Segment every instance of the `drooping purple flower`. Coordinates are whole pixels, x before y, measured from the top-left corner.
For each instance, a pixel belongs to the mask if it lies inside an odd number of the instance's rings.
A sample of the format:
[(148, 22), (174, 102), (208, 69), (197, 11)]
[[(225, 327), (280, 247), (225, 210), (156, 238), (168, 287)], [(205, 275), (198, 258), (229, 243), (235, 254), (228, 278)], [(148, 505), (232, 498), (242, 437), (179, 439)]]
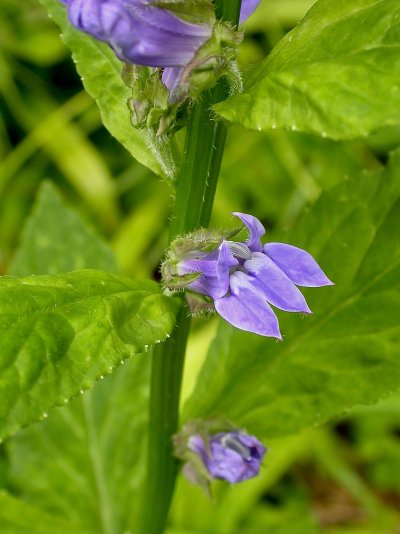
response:
[(69, 19), (74, 26), (99, 40), (107, 42), (113, 49), (118, 57), (123, 61), (153, 67), (182, 66), (188, 63), (196, 51), (205, 41), (211, 37), (212, 27), (206, 24), (193, 24), (177, 17), (171, 12), (153, 5), (147, 0), (67, 0)]
[(181, 276), (191, 273), (201, 273), (198, 278), (185, 287), (212, 298), (217, 312), (226, 320), (237, 328), (262, 335), (282, 339), (277, 318), (271, 306), (289, 312), (311, 313), (303, 295), (296, 286), (311, 287), (334, 285), (327, 277), (312, 256), (304, 250), (294, 246), (281, 243), (268, 243), (263, 246), (260, 240), (266, 231), (258, 219), (253, 216), (241, 213), (234, 213), (247, 227), (250, 236), (245, 243), (223, 240), (219, 247), (210, 252), (191, 251), (177, 263), (177, 274)]
[(211, 435), (206, 440), (199, 434), (192, 435), (188, 441), (188, 448), (200, 457), (208, 473), (212, 478), (225, 480), (232, 484), (240, 482), (249, 479), (258, 475), (263, 458), (267, 450), (264, 446), (256, 437), (237, 431), (223, 432)]
[[(108, 43), (122, 61), (152, 67), (182, 67), (188, 64), (198, 49), (211, 37), (213, 28), (212, 21), (195, 23), (184, 20), (171, 11), (162, 8), (150, 0), (60, 0), (67, 5), (69, 19), (76, 28), (89, 34), (101, 41)], [(244, 0), (242, 4), (241, 17), (241, 23), (254, 11), (258, 4), (258, 0)], [(176, 71), (172, 71), (171, 75), (176, 75)]]

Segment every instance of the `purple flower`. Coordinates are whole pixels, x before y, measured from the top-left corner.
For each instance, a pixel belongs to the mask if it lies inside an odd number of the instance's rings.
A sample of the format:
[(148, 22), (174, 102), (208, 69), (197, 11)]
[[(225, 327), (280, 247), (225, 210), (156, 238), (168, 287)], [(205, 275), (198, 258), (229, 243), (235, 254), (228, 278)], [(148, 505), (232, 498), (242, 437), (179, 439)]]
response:
[(188, 449), (199, 456), (211, 478), (225, 480), (233, 484), (249, 479), (258, 475), (263, 458), (267, 450), (257, 438), (238, 431), (230, 431), (209, 435), (206, 441), (199, 433), (191, 436), (188, 441)]
[(122, 61), (154, 67), (181, 66), (186, 65), (200, 46), (211, 37), (212, 27), (206, 24), (193, 24), (177, 17), (171, 12), (152, 5), (148, 0), (67, 0), (69, 19), (74, 26), (100, 40), (108, 43)]
[(304, 250), (291, 245), (280, 243), (269, 243), (262, 245), (260, 238), (264, 235), (265, 229), (258, 219), (253, 216), (241, 213), (233, 213), (247, 226), (250, 235), (246, 243), (223, 240), (219, 247), (211, 252), (189, 251), (177, 265), (177, 274), (181, 276), (191, 273), (201, 273), (196, 280), (187, 285), (188, 289), (212, 298), (217, 312), (235, 327), (262, 335), (282, 339), (277, 318), (270, 305), (288, 312), (311, 313), (303, 295), (296, 286), (313, 287), (333, 285), (310, 254)]
[[(181, 19), (171, 11), (162, 8), (150, 0), (60, 0), (67, 5), (69, 19), (76, 28), (89, 34), (99, 40), (108, 43), (122, 61), (153, 67), (183, 67), (188, 64), (198, 49), (212, 36), (213, 20), (205, 20), (194, 23)], [(255, 10), (259, 0), (244, 0), (241, 13), (241, 23)]]
[(258, 475), (267, 448), (256, 438), (239, 429), (227, 420), (214, 418), (205, 420), (199, 419), (185, 424), (179, 433), (173, 436), (174, 454), (184, 462), (183, 472), (188, 480), (194, 484), (200, 485), (207, 494), (211, 497), (211, 482), (215, 479), (221, 479), (233, 484), (249, 479)]

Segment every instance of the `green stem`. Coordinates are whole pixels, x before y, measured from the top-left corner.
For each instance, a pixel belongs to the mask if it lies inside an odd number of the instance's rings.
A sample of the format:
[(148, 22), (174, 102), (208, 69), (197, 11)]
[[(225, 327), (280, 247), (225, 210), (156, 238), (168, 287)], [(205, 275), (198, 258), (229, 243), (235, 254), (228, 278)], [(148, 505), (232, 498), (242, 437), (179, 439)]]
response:
[[(149, 423), (149, 434), (147, 476), (144, 496), (142, 520), (140, 534), (161, 534), (164, 530), (170, 504), (172, 498), (178, 463), (173, 456), (171, 439), (178, 427), (178, 414), (181, 383), (186, 347), (190, 326), (190, 320), (187, 308), (182, 297), (183, 305), (170, 339), (155, 348), (153, 353)], [(208, 224), (215, 194), (227, 133), (225, 124), (216, 118), (210, 107), (227, 96), (226, 82), (221, 81), (216, 88), (204, 94), (192, 108), (187, 129), (182, 165), (176, 184), (175, 210), (170, 229), (170, 242), (178, 235), (182, 235)], [(237, 22), (240, 9), (240, 0), (215, 0), (218, 18)]]
[(218, 87), (202, 95), (192, 109), (188, 125), (181, 171), (177, 181), (175, 213), (171, 223), (170, 234), (171, 241), (177, 236), (187, 233), (208, 224), (216, 188), (223, 152), (226, 135), (226, 127), (221, 121), (217, 121), (211, 109), (212, 105), (218, 101), (218, 97), (221, 93), (222, 88)]
[(149, 442), (148, 447), (147, 482), (143, 514), (143, 527), (137, 532), (149, 534), (161, 534), (163, 530), (172, 496), (178, 464), (174, 457), (171, 438), (177, 429), (180, 391), (186, 345), (190, 324), (190, 320), (186, 306), (184, 302), (177, 318), (177, 322), (169, 340), (158, 346), (153, 350), (151, 384)]

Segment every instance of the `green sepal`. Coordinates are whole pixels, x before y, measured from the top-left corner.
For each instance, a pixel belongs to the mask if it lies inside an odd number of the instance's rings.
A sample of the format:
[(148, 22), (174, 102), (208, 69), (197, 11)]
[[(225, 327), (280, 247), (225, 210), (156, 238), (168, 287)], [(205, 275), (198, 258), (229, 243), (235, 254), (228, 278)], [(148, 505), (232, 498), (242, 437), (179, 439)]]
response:
[(226, 23), (220, 22), (216, 22), (213, 27), (212, 35), (196, 52), (191, 61), (187, 64), (182, 73), (178, 89), (175, 90), (172, 96), (172, 100), (177, 103), (182, 102), (189, 97), (196, 98), (203, 92), (215, 86), (218, 79), (222, 76), (228, 74), (230, 62), (235, 59), (237, 48), (243, 38), (243, 34), (232, 29)]
[(155, 130), (159, 136), (166, 132), (175, 121), (176, 117), (177, 106), (171, 106), (169, 102), (169, 93), (166, 87), (162, 82), (160, 69), (153, 70), (147, 67), (130, 64), (125, 64), (122, 71), (121, 76), (124, 82), (132, 91), (132, 96), (126, 101), (131, 115), (131, 124), (136, 128), (146, 128)]
[(167, 257), (173, 260), (178, 261), (182, 260), (189, 252), (211, 252), (222, 243), (223, 240), (228, 240), (238, 234), (242, 229), (242, 227), (226, 231), (201, 228), (184, 236), (178, 236), (171, 244)]
[(196, 317), (206, 317), (211, 315), (215, 313), (215, 307), (212, 299), (204, 295), (190, 291), (186, 291), (186, 299), (190, 312), (191, 316)]
[(165, 287), (171, 290), (177, 290), (184, 289), (188, 285), (192, 283), (198, 279), (202, 274), (199, 272), (188, 273), (183, 275), (178, 275), (172, 271), (174, 271), (174, 266), (171, 262), (165, 261), (162, 266), (162, 274), (163, 282)]

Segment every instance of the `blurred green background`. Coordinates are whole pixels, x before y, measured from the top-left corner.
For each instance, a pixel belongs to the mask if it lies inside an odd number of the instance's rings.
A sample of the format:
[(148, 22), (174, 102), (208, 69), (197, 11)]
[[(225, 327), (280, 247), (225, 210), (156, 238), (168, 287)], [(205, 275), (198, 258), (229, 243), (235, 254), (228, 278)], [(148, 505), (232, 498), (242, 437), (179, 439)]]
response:
[[(172, 204), (171, 189), (147, 169), (131, 159), (129, 155), (102, 126), (97, 108), (83, 89), (68, 50), (62, 43), (58, 30), (36, 0), (0, 0), (0, 274), (6, 274), (17, 249), (26, 217), (30, 212), (41, 183), (47, 178), (57, 185), (66, 200), (86, 221), (109, 241), (123, 273), (133, 277), (158, 277), (160, 262), (166, 242), (166, 231)], [(193, 492), (193, 501), (202, 500), (199, 490), (180, 483), (173, 508), (174, 532), (209, 532), (207, 525), (214, 524), (216, 534), (234, 531), (255, 534), (263, 532), (311, 533), (315, 532), (372, 533), (400, 532), (400, 399), (392, 398), (373, 407), (356, 409), (331, 425), (268, 444), (274, 454), (274, 462), (267, 460), (263, 474), (257, 483), (263, 496), (251, 499), (245, 484), (236, 493), (232, 505), (240, 507), (241, 491), (243, 500), (251, 509), (240, 524), (231, 525), (228, 517), (207, 503), (208, 517), (179, 507), (180, 492)], [(321, 193), (360, 169), (377, 169), (386, 163), (389, 151), (400, 145), (400, 130), (395, 128), (380, 133), (367, 140), (342, 143), (297, 133), (277, 132), (262, 134), (231, 127), (229, 134), (212, 220), (213, 227), (231, 224), (231, 211), (251, 212), (261, 219), (268, 231), (295, 225), (298, 217)], [(298, 22), (312, 4), (313, 0), (263, 0), (261, 7), (249, 21), (239, 60), (243, 66), (261, 60), (282, 36)], [(184, 385), (184, 398), (189, 394), (214, 330), (214, 321), (205, 323), (198, 321), (193, 331)], [(62, 220), (49, 220), (49, 224), (63, 225)], [(0, 488), (3, 483), (0, 460)], [(186, 507), (192, 496), (185, 496)]]

